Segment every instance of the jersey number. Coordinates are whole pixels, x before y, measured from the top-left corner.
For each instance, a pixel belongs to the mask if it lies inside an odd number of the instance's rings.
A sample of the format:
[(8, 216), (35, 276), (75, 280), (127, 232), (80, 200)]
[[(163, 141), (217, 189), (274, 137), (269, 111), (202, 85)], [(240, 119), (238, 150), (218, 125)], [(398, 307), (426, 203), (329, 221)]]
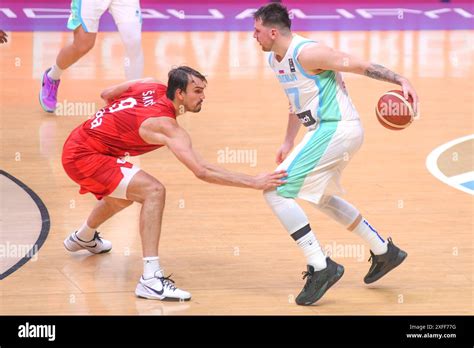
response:
[(115, 103), (110, 106), (109, 111), (111, 113), (122, 110), (134, 107), (137, 103), (136, 99), (132, 97), (130, 97), (126, 99), (120, 101), (120, 103)]
[[(109, 113), (114, 113), (114, 112), (134, 107), (137, 103), (136, 99), (132, 97), (128, 98), (120, 101), (120, 103), (115, 103), (110, 106), (108, 110)], [(95, 115), (95, 119), (91, 122), (91, 129), (93, 129), (101, 125), (102, 123), (102, 118), (105, 112), (105, 108), (101, 108)]]
[(294, 87), (293, 88), (289, 88), (285, 89), (285, 92), (290, 100), (290, 101), (293, 100), (292, 104), (296, 107), (297, 111), (301, 109), (300, 103), (299, 94), (298, 88)]

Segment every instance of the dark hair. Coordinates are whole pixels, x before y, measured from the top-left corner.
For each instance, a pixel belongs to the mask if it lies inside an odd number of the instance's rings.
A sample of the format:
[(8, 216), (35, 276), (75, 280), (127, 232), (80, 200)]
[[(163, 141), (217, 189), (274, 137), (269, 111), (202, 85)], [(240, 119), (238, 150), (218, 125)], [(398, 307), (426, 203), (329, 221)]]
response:
[(279, 3), (270, 3), (259, 8), (254, 14), (254, 19), (261, 19), (264, 26), (275, 25), (281, 28), (290, 29), (291, 27), (291, 22), (287, 8)]
[(168, 73), (168, 84), (166, 94), (167, 98), (174, 101), (176, 89), (180, 89), (185, 91), (188, 84), (191, 80), (190, 75), (194, 76), (200, 79), (205, 82), (207, 82), (206, 78), (199, 72), (187, 66), (180, 66), (173, 69)]

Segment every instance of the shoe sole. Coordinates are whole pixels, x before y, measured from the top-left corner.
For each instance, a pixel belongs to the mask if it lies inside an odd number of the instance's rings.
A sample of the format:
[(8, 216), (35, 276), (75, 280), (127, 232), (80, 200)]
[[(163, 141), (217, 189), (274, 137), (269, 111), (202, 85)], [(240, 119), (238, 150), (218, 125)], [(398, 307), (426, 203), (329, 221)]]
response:
[(296, 303), (299, 305), (303, 305), (307, 306), (313, 304), (322, 298), (327, 291), (328, 290), (343, 276), (344, 272), (344, 268), (342, 265), (338, 265), (337, 268), (335, 275), (328, 281), (328, 284), (325, 290), (318, 296), (313, 300), (305, 302), (306, 303)]
[(39, 100), (40, 104), (42, 108), (45, 112), (52, 113), (54, 113), (55, 110), (51, 110), (47, 109), (45, 105), (44, 105), (42, 101), (41, 93), (40, 91)]
[[(39, 96), (39, 100), (40, 104), (44, 111), (50, 113), (54, 113), (55, 109), (53, 110), (48, 109), (43, 103), (42, 98), (42, 87), (40, 90)], [(43, 74), (41, 82), (41, 83), (43, 87), (44, 81), (44, 74)]]
[(368, 280), (367, 281), (364, 277), (364, 281), (366, 284), (370, 284), (373, 283), (378, 280), (397, 267), (406, 259), (407, 255), (406, 251), (400, 250), (397, 256), (397, 258), (395, 262), (392, 267), (387, 269), (376, 277), (372, 279)]
[(147, 299), (157, 300), (174, 302), (187, 301), (189, 301), (192, 297), (183, 299), (179, 298), (173, 298), (169, 297), (150, 294), (150, 293), (143, 289), (143, 285), (142, 284), (138, 284), (135, 291), (135, 294), (138, 298)]

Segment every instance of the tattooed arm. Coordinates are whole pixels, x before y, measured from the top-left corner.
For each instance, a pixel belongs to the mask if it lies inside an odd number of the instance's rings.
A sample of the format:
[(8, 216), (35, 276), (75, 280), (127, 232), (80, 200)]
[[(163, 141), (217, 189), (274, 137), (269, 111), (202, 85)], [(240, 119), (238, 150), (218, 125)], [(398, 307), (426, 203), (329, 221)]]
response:
[(413, 98), (415, 114), (417, 111), (418, 98), (414, 88), (406, 78), (392, 71), (381, 65), (368, 62), (345, 53), (337, 51), (322, 44), (307, 44), (302, 50), (298, 57), (298, 61), (307, 73), (313, 74), (317, 74), (325, 70), (330, 70), (344, 72), (349, 72), (367, 76), (371, 78), (400, 85), (406, 99), (409, 95)]
[(394, 83), (401, 85), (403, 78), (403, 77), (397, 74), (381, 65), (371, 63), (366, 69), (364, 73), (367, 76), (375, 79), (384, 81)]
[(408, 99), (408, 96), (411, 96), (413, 100), (414, 111), (416, 115), (418, 111), (418, 97), (415, 90), (408, 80), (383, 66), (378, 64), (371, 63), (364, 72), (365, 75), (372, 78), (397, 84), (401, 86), (405, 98)]

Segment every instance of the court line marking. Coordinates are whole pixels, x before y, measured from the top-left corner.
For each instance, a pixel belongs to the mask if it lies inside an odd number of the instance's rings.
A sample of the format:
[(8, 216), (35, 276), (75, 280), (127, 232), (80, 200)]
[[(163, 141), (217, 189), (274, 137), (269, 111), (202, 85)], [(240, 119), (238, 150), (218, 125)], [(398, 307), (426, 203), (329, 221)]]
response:
[[(437, 166), (437, 161), (440, 155), (449, 148), (460, 143), (470, 140), (474, 139), (474, 133), (466, 136), (458, 138), (441, 145), (436, 148), (427, 156), (425, 164), (429, 172), (435, 177), (444, 183), (452, 187), (462, 191), (471, 195), (474, 195), (474, 191), (466, 187), (461, 185), (463, 183), (459, 181), (459, 176), (469, 175), (472, 171), (451, 177), (447, 177)], [(466, 177), (466, 181), (468, 180)]]
[(41, 216), (42, 221), (41, 230), (39, 236), (37, 240), (34, 244), (31, 250), (25, 256), (3, 273), (0, 274), (0, 281), (19, 269), (33, 257), (40, 249), (44, 243), (47, 237), (50, 230), (50, 216), (47, 209), (45, 205), (39, 196), (31, 189), (25, 184), (15, 177), (8, 173), (0, 169), (0, 174), (11, 180), (26, 192), (36, 204)]

